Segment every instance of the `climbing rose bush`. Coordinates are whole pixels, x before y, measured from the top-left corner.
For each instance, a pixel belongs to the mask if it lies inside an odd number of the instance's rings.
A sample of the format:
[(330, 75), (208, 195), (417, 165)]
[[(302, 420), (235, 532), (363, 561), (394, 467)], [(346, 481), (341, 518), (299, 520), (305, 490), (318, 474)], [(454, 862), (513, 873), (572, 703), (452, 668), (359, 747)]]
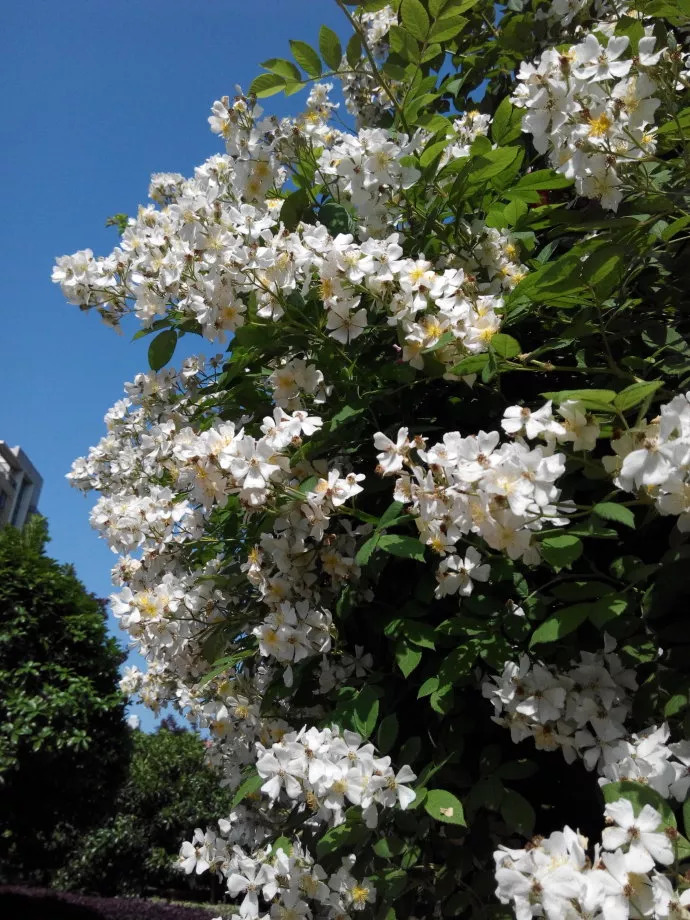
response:
[[(73, 486), (98, 494), (91, 521), (115, 552), (113, 611), (149, 665), (145, 674), (130, 668), (121, 683), (155, 710), (170, 703), (211, 734), (208, 757), (234, 795), (233, 811), (180, 845), (181, 871), (218, 874), (243, 918), (486, 917), (613, 920), (682, 918), (690, 905), (687, 792), (690, 784), (687, 534), (690, 529), (690, 354), (688, 345), (690, 204), (688, 0), (510, 0), (505, 8), (482, 0), (408, 0), (355, 4), (341, 0), (342, 34), (322, 27), (317, 48), (293, 39), (289, 58), (268, 60), (247, 92), (213, 102), (209, 124), (221, 147), (189, 177), (154, 174), (148, 204), (120, 224), (121, 244), (106, 258), (87, 250), (58, 259), (53, 276), (69, 301), (116, 327), (131, 314), (150, 338), (149, 363), (106, 417), (107, 434), (69, 473)], [(212, 353), (169, 366), (181, 337), (204, 338)], [(295, 98), (296, 118), (272, 118), (259, 101), (280, 92)]]

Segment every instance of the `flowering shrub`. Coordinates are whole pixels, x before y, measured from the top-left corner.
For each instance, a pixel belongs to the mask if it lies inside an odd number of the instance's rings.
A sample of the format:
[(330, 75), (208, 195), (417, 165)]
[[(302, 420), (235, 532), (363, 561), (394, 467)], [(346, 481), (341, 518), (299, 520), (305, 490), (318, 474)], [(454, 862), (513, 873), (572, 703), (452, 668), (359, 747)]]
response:
[[(689, 113), (688, 0), (512, 0), (503, 8), (483, 0), (408, 0), (354, 4), (337, 0), (352, 34), (346, 46), (325, 26), (316, 49), (292, 40), (291, 58), (266, 61), (247, 94), (215, 101), (209, 123), (224, 146), (189, 177), (155, 174), (149, 205), (123, 224), (121, 244), (104, 259), (87, 250), (59, 259), (53, 274), (68, 300), (116, 327), (131, 313), (151, 338), (149, 372), (138, 375), (106, 418), (107, 434), (70, 472), (73, 486), (100, 493), (91, 520), (117, 554), (113, 610), (150, 666), (122, 680), (154, 709), (170, 702), (211, 733), (210, 759), (234, 793), (233, 811), (180, 847), (184, 872), (219, 874), (243, 917), (299, 918), (477, 916), (640, 918), (682, 916), (690, 899), (684, 871), (690, 848), (680, 810), (689, 789), (686, 535), (690, 520), (690, 360), (688, 344)], [(263, 115), (259, 98), (309, 91), (302, 115), (282, 120)], [(179, 338), (190, 334), (226, 351), (169, 368)], [(343, 115), (332, 95), (335, 79), (342, 85)]]

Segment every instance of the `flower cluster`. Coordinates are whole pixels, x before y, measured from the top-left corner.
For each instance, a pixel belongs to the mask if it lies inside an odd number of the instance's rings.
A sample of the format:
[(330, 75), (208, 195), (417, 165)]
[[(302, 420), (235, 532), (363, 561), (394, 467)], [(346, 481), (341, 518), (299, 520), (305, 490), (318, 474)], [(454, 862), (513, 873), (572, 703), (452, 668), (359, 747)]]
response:
[(618, 760), (602, 764), (599, 785), (604, 786), (611, 782), (628, 781), (635, 781), (650, 787), (666, 799), (672, 798), (680, 802), (686, 801), (690, 784), (690, 743), (687, 739), (669, 744), (670, 730), (668, 725), (664, 724), (659, 727), (653, 726), (642, 732), (635, 733), (620, 743)]
[(582, 652), (580, 660), (564, 672), (557, 672), (522, 655), (518, 663), (506, 662), (502, 675), (484, 680), (482, 688), (483, 696), (490, 700), (494, 708), (494, 721), (510, 729), (512, 741), (516, 743), (532, 736), (538, 748), (548, 750), (561, 749), (568, 763), (580, 756), (588, 770), (600, 769), (618, 762), (626, 755), (628, 731), (624, 725), (631, 712), (632, 694), (637, 687), (634, 671), (624, 668), (618, 655), (613, 652), (614, 642), (607, 639), (607, 649), (602, 653)]
[(257, 772), (266, 781), (260, 789), (274, 802), (283, 800), (309, 810), (316, 821), (337, 825), (344, 821), (343, 813), (348, 803), (361, 806), (367, 827), (376, 827), (378, 820), (378, 807), (406, 809), (415, 798), (415, 792), (405, 785), (417, 778), (409, 766), (404, 766), (395, 774), (389, 757), (377, 757), (373, 744), (363, 743), (360, 734), (348, 731), (340, 732), (337, 728), (327, 729), (305, 728), (298, 732), (289, 734), (269, 749), (258, 748)]
[(593, 858), (587, 854), (588, 840), (567, 826), (545, 838), (538, 838), (526, 849), (509, 849), (503, 846), (495, 853), (497, 894), (502, 904), (511, 904), (518, 920), (542, 917), (553, 920), (577, 916), (597, 916), (609, 920), (632, 916), (669, 920), (683, 916), (690, 901), (690, 890), (676, 891), (669, 877), (656, 869), (656, 863), (666, 868), (675, 860), (672, 839), (665, 832), (659, 812), (646, 804), (636, 817), (631, 803), (623, 799), (607, 805), (605, 815), (610, 824), (603, 832), (601, 845), (595, 847)]
[(186, 841), (181, 845), (179, 866), (186, 873), (212, 871), (225, 879), (229, 896), (239, 899), (239, 917), (254, 920), (261, 916), (275, 920), (300, 920), (313, 917), (317, 920), (346, 920), (350, 911), (360, 911), (375, 900), (376, 890), (367, 879), (358, 880), (351, 872), (356, 862), (355, 855), (343, 857), (340, 868), (329, 875), (296, 840), (285, 846), (265, 846), (250, 853), (238, 844), (232, 845), (231, 822), (220, 819), (221, 834), (231, 834), (226, 839), (209, 831), (196, 830), (192, 841)]
[(522, 121), (523, 131), (531, 133), (537, 152), (548, 155), (553, 167), (575, 181), (577, 192), (585, 197), (599, 199), (603, 207), (616, 211), (623, 197), (624, 177), (627, 168), (656, 151), (654, 119), (659, 102), (654, 74), (663, 52), (654, 50), (656, 41), (649, 28), (639, 42), (637, 52), (632, 55), (628, 36), (614, 34), (613, 24), (599, 23), (597, 34), (587, 33), (583, 41), (565, 51), (553, 47), (545, 51), (537, 64), (522, 62), (518, 76), (519, 84), (513, 97), (515, 104), (528, 110)]
[(614, 484), (624, 491), (637, 492), (652, 499), (660, 514), (678, 516), (677, 527), (682, 532), (690, 531), (690, 393), (676, 396), (669, 402), (662, 406), (658, 417), (642, 426), (627, 430), (611, 441), (614, 455), (602, 458), (604, 465), (613, 478)]
[(375, 436), (375, 446), (381, 451), (377, 456), (381, 475), (403, 474), (396, 480), (395, 499), (407, 505), (415, 518), (421, 539), (443, 558), (437, 572), (437, 597), (456, 593), (471, 594), (474, 580), (487, 581), (490, 566), (479, 564), (481, 557), (475, 548), (470, 546), (464, 559), (455, 552), (456, 546), (470, 535), (477, 535), (493, 550), (506, 553), (511, 559), (522, 559), (529, 564), (536, 564), (541, 556), (533, 537), (548, 521), (549, 527), (567, 524), (556, 481), (565, 471), (565, 458), (550, 447), (529, 448), (524, 441), (500, 443), (500, 432), (483, 432), (465, 437), (458, 432), (444, 433), (442, 441), (428, 447), (425, 440), (418, 436), (410, 441), (407, 428), (401, 428), (394, 442), (380, 431)]

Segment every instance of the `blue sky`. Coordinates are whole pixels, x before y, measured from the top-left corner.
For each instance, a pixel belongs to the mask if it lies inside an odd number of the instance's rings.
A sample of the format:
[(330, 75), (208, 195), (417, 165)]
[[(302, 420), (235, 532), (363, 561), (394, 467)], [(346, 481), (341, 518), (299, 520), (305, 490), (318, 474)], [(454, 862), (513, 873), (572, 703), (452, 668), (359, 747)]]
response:
[[(107, 217), (118, 212), (135, 213), (138, 204), (145, 201), (150, 173), (161, 171), (193, 172), (193, 167), (222, 148), (206, 124), (211, 103), (224, 94), (233, 95), (237, 83), (246, 89), (265, 58), (287, 56), (289, 37), (315, 43), (322, 21), (343, 34), (343, 16), (331, 0), (120, 0), (27, 0), (3, 5), (0, 57), (3, 139), (0, 151), (4, 190), (0, 240), (3, 288), (2, 327), (0, 334), (0, 439), (22, 446), (45, 479), (40, 509), (50, 522), (50, 554), (73, 565), (87, 588), (103, 598), (111, 592), (109, 572), (116, 558), (88, 525), (90, 501), (68, 486), (64, 478), (74, 458), (85, 453), (103, 435), (103, 414), (122, 394), (122, 383), (146, 368), (146, 340), (131, 343), (131, 334), (119, 337), (101, 323), (96, 314), (84, 314), (66, 303), (49, 278), (54, 257), (88, 247), (104, 255), (118, 242), (115, 229), (103, 227)], [(302, 96), (266, 99), (265, 109), (281, 115), (297, 113)], [(137, 708), (145, 728), (154, 725), (153, 717)], [(199, 350), (215, 353), (207, 342)]]

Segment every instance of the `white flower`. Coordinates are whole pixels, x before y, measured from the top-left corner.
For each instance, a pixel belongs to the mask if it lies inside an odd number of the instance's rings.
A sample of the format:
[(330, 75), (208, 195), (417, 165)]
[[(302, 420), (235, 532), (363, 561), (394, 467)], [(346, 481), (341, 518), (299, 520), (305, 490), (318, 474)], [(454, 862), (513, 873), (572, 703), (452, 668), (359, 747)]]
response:
[(674, 859), (674, 850), (670, 840), (663, 832), (657, 832), (661, 823), (661, 815), (651, 806), (646, 803), (636, 818), (631, 802), (624, 799), (606, 805), (605, 812), (606, 817), (614, 821), (616, 826), (605, 828), (602, 834), (602, 843), (606, 849), (613, 850), (629, 845), (627, 862), (631, 871), (643, 873), (652, 870), (655, 860), (664, 865), (670, 865)]

